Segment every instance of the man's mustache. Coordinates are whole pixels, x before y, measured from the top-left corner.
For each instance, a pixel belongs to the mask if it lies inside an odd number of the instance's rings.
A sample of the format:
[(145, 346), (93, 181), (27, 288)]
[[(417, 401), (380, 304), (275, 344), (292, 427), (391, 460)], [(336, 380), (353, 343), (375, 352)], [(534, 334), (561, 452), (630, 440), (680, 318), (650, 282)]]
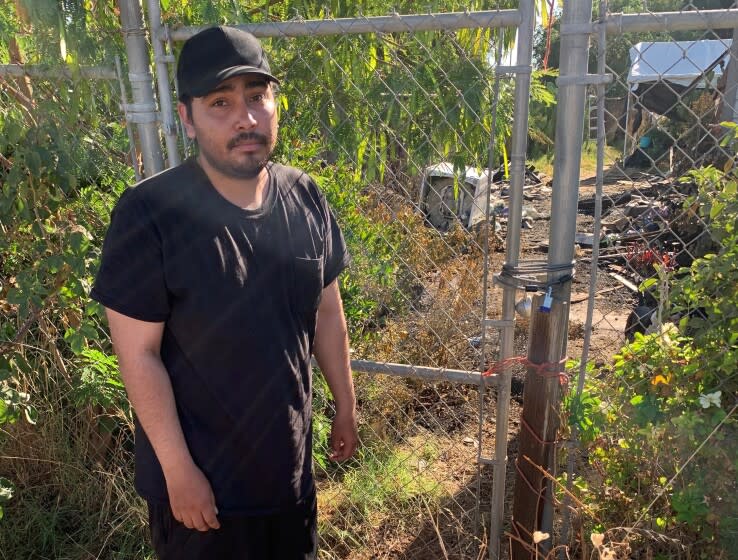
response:
[(268, 139), (266, 135), (260, 133), (254, 132), (243, 132), (238, 135), (230, 140), (227, 145), (228, 149), (231, 149), (242, 143), (251, 142), (255, 141), (264, 145), (268, 145)]

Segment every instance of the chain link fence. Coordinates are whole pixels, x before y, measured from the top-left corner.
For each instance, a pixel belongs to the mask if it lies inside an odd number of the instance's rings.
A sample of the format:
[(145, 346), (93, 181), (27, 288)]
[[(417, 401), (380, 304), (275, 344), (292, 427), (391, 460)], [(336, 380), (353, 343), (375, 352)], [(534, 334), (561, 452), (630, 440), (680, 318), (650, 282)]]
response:
[[(354, 460), (337, 466), (326, 459), (332, 409), (326, 384), (315, 370), (315, 470), (319, 488), (321, 558), (478, 558), (498, 555), (499, 520), (513, 498), (505, 491), (505, 451), (517, 453), (523, 376), (516, 366), (499, 376), (481, 376), (492, 364), (525, 352), (529, 337), (524, 297), (514, 326), (489, 273), (554, 250), (546, 222), (557, 194), (536, 171), (526, 171), (514, 139), (514, 123), (528, 121), (514, 98), (529, 78), (527, 62), (502, 60), (522, 19), (517, 10), (340, 19), (324, 11), (318, 21), (282, 13), (272, 19), (237, 12), (227, 17), (253, 19), (280, 80), (280, 142), (273, 159), (308, 170), (325, 192), (344, 230), (354, 264), (340, 280), (351, 337), (363, 445)], [(586, 137), (599, 130), (600, 174), (581, 181), (576, 226), (576, 272), (572, 281), (567, 332), (570, 386), (560, 420), (567, 444), (556, 489), (555, 526), (570, 555), (618, 558), (729, 557), (736, 544), (736, 327), (736, 228), (735, 129), (732, 125), (738, 78), (731, 12), (712, 13), (690, 4), (681, 16), (646, 12), (632, 16), (602, 13), (599, 27), (599, 74), (612, 74), (612, 84), (591, 89), (592, 101), (581, 105)], [(96, 25), (65, 11), (65, 34), (44, 14), (26, 14), (47, 27), (10, 18), (0, 10), (0, 22), (18, 42), (5, 45), (0, 55), (17, 65), (0, 73), (0, 329), (0, 440), (2, 444), (0, 550), (8, 558), (148, 558), (144, 506), (131, 490), (132, 419), (100, 310), (87, 299), (110, 210), (123, 189), (156, 164), (152, 154), (135, 150), (151, 111), (131, 82), (121, 86), (121, 72), (141, 78), (128, 59), (117, 71), (115, 56), (138, 30), (101, 14)], [(169, 163), (194, 152), (176, 133), (173, 112), (161, 94), (173, 95), (171, 64), (191, 25), (219, 20), (216, 14), (189, 15), (170, 6), (152, 32), (159, 77), (159, 115)], [(528, 98), (546, 107), (554, 102), (550, 87), (534, 73)], [(62, 70), (55, 62), (64, 48), (80, 56)], [(77, 43), (72, 21), (88, 22)], [(546, 136), (531, 121), (531, 138)], [(592, 48), (590, 73), (598, 62)]]
[[(601, 558), (688, 558), (697, 555), (734, 559), (738, 534), (735, 453), (737, 389), (735, 281), (736, 277), (735, 132), (737, 63), (733, 29), (691, 3), (678, 14), (644, 12), (628, 17), (638, 18), (639, 33), (613, 24), (622, 15), (601, 12), (599, 41), (589, 54), (593, 72), (599, 55), (599, 71), (613, 75), (613, 83), (597, 92), (602, 101), (599, 115), (600, 155), (598, 176), (584, 177), (580, 187), (576, 235), (577, 273), (572, 285), (568, 355), (577, 359), (569, 365), (573, 378), (562, 422), (576, 446), (567, 448), (568, 463), (560, 492), (562, 518), (575, 550), (590, 551)], [(609, 56), (615, 53), (629, 53), (629, 58)]]
[[(271, 22), (284, 30), (262, 38), (280, 80), (280, 142), (273, 159), (307, 170), (323, 189), (340, 221), (354, 262), (341, 281), (354, 361), (362, 445), (355, 460), (339, 465), (326, 460), (332, 408), (326, 384), (316, 369), (314, 392), (315, 469), (319, 490), (320, 558), (473, 558), (486, 556), (491, 514), (491, 465), (495, 439), (494, 382), (481, 376), (500, 339), (495, 329), (484, 329), (484, 319), (501, 315), (496, 302), (502, 290), (489, 286), (486, 270), (500, 267), (507, 220), (504, 210), (509, 182), (516, 68), (497, 76), (501, 53), (511, 47), (519, 16), (515, 10), (354, 18)], [(87, 299), (111, 208), (124, 188), (155, 167), (151, 155), (130, 147), (146, 143), (147, 106), (140, 97), (141, 70), (115, 60), (124, 43), (140, 33), (129, 13), (125, 25), (84, 30), (85, 44), (106, 44), (66, 66), (53, 63), (65, 39), (63, 31), (11, 20), (24, 59), (3, 68), (0, 100), (2, 175), (0, 310), (3, 328), (0, 359), (3, 524), (0, 529), (0, 547), (9, 558), (149, 558), (143, 503), (132, 492), (132, 419), (100, 307)], [(168, 74), (187, 28), (179, 26), (171, 12), (165, 15), (168, 26), (155, 59)], [(161, 97), (158, 115), (167, 140), (175, 133)], [(170, 163), (176, 146), (186, 158), (195, 151), (180, 138), (166, 144)], [(494, 221), (485, 221), (487, 184), (493, 183)], [(534, 94), (550, 105), (553, 100), (542, 85)], [(29, 36), (40, 28), (45, 41), (34, 42)], [(290, 26), (308, 29), (306, 33), (289, 32)]]

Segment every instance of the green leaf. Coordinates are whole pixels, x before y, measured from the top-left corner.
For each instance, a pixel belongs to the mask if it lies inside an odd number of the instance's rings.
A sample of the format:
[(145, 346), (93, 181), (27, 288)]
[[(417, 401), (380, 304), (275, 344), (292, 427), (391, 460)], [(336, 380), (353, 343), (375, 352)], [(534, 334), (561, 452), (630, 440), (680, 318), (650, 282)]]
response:
[(65, 341), (69, 344), (71, 349), (75, 354), (79, 354), (85, 349), (86, 345), (86, 339), (79, 330), (69, 329), (65, 332), (64, 337)]
[(367, 67), (370, 72), (374, 72), (376, 68), (377, 64), (377, 52), (376, 47), (371, 43), (368, 48), (368, 56)]
[(657, 284), (658, 283), (658, 279), (654, 277), (652, 277), (645, 280), (640, 284), (639, 289), (642, 292), (644, 292), (649, 288)]
[(7, 302), (13, 305), (20, 305), (25, 303), (26, 299), (25, 295), (21, 289), (17, 288), (12, 288), (8, 290), (7, 297)]
[(709, 214), (711, 220), (714, 220), (725, 208), (725, 203), (715, 200), (712, 204)]
[(8, 404), (2, 394), (0, 394), (0, 425), (5, 423), (14, 422), (11, 415)]

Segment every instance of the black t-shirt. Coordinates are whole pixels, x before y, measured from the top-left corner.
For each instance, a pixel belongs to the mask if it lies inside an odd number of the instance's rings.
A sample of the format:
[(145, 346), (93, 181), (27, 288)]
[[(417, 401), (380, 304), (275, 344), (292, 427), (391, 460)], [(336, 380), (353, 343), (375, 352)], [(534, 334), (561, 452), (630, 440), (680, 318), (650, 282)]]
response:
[[(194, 159), (125, 191), (113, 212), (103, 248), (101, 266), (90, 297), (119, 313), (144, 321), (165, 322), (160, 355), (171, 380), (180, 421), (192, 457), (210, 481), (220, 513), (267, 513), (287, 510), (299, 503), (312, 491), (311, 418), (311, 357), (317, 310), (323, 288), (332, 283), (349, 262), (344, 240), (323, 195), (307, 174), (290, 167), (268, 164), (269, 183), (261, 209), (244, 211), (219, 195)], [(161, 467), (141, 426), (136, 423), (136, 490), (149, 501), (165, 502), (168, 496)]]

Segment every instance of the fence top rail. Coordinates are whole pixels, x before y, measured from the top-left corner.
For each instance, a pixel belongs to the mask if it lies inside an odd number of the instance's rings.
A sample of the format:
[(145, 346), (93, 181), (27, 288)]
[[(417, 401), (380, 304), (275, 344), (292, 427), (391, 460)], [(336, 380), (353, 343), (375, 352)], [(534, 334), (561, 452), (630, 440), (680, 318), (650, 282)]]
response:
[[(479, 386), (483, 383), (487, 386), (497, 386), (498, 376), (487, 376), (482, 372), (402, 364), (364, 360), (351, 360), (351, 369), (355, 372), (374, 374), (380, 374), (417, 379), (432, 382), (447, 382)], [(317, 361), (312, 363), (317, 366)]]
[[(385, 16), (372, 16), (349, 18), (310, 20), (297, 20), (278, 22), (270, 22), (238, 25), (234, 27), (247, 31), (258, 37), (292, 37), (326, 35), (373, 33), (387, 33), (484, 28), (517, 27), (521, 21), (520, 11), (512, 9), (496, 10), (422, 14), (418, 15), (407, 15), (393, 14)], [(167, 36), (176, 41), (185, 41), (193, 35), (210, 26), (191, 26), (172, 29), (159, 29), (157, 35), (159, 40), (166, 40)]]
[[(636, 32), (647, 32), (722, 29), (732, 29), (738, 27), (738, 9), (723, 9), (719, 10), (707, 10), (680, 12), (611, 13), (605, 17), (604, 25), (607, 33), (613, 35)], [(602, 24), (598, 22), (562, 24), (560, 33), (564, 35), (596, 34)]]
[[(654, 12), (626, 14), (622, 13), (615, 13), (607, 15), (605, 19), (606, 30), (608, 34), (619, 34), (631, 32), (647, 32), (716, 29), (729, 29), (738, 27), (738, 9), (730, 9), (689, 11), (675, 12)], [(593, 24), (591, 31), (596, 32), (597, 24)]]
[(76, 77), (80, 77), (88, 79), (113, 80), (118, 79), (115, 69), (101, 66), (72, 68), (68, 66), (52, 66), (8, 64), (6, 65), (0, 65), (0, 76), (15, 77), (22, 77), (27, 76), (39, 78), (60, 79), (73, 79)]

